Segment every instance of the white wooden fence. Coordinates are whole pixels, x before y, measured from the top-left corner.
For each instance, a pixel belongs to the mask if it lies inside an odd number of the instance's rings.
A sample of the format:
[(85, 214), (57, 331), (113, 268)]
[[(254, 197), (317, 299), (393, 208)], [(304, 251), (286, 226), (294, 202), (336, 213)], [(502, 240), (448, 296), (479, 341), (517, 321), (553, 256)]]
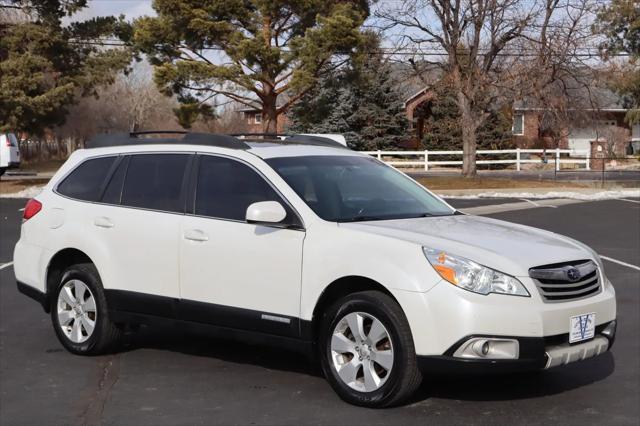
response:
[[(534, 163), (539, 164), (542, 162), (541, 158), (546, 157), (548, 163), (555, 164), (555, 168), (558, 172), (563, 164), (583, 164), (585, 170), (590, 170), (589, 150), (550, 149), (552, 150), (535, 149), (517, 149), (495, 150), (477, 150), (476, 153), (485, 156), (490, 155), (502, 156), (509, 153), (515, 157), (511, 159), (476, 160), (476, 164), (516, 164), (516, 171), (521, 171), (521, 164)], [(434, 157), (446, 155), (453, 155), (462, 157), (463, 151), (433, 151), (429, 150), (419, 151), (365, 151), (364, 154), (375, 156), (380, 160), (392, 166), (418, 166), (423, 167), (425, 171), (428, 171), (430, 166), (440, 166), (463, 165), (463, 160), (433, 160)], [(529, 158), (523, 158), (523, 154), (538, 154), (540, 158), (533, 159)], [(408, 158), (401, 160), (396, 160), (397, 157)], [(394, 157), (389, 160), (388, 157)]]

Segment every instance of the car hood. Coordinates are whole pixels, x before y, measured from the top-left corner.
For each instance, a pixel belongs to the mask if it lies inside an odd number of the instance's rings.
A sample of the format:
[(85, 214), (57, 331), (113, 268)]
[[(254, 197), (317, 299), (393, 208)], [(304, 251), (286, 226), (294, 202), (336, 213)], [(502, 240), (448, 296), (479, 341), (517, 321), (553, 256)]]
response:
[(483, 265), (514, 276), (528, 276), (528, 268), (555, 263), (587, 259), (597, 261), (592, 251), (582, 244), (569, 238), (544, 230), (484, 217), (467, 215), (447, 216), (351, 223), (341, 223), (341, 227), (400, 239), (465, 257)]

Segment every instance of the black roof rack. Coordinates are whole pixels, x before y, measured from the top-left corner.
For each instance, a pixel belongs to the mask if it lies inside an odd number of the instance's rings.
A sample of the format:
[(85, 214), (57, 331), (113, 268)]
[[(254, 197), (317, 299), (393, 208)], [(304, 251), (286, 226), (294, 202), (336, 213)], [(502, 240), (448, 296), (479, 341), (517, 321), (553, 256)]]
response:
[[(194, 145), (213, 146), (234, 149), (248, 150), (252, 147), (245, 142), (263, 142), (322, 146), (347, 149), (348, 148), (333, 139), (317, 136), (262, 133), (250, 133), (226, 135), (225, 134), (193, 133), (182, 131), (169, 130), (169, 131), (157, 130), (159, 131), (145, 131), (125, 133), (99, 134), (87, 142), (86, 148), (100, 148), (116, 146), (155, 144), (171, 144)], [(146, 138), (145, 135), (185, 135), (181, 138), (171, 137)]]
[[(107, 134), (101, 134), (96, 136), (86, 143), (86, 148), (99, 148), (117, 146), (155, 144), (174, 144), (195, 145), (214, 146), (235, 149), (248, 149), (251, 147), (237, 138), (229, 135), (200, 133), (193, 133), (182, 131), (144, 131), (140, 132), (123, 133)], [(145, 138), (139, 136), (150, 135), (154, 134), (161, 135), (184, 135), (184, 138)]]

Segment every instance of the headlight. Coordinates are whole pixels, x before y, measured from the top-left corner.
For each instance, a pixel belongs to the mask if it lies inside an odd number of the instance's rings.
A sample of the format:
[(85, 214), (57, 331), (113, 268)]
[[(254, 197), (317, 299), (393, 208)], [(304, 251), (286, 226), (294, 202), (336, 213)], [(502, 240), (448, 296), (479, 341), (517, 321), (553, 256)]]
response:
[(476, 263), (468, 259), (452, 255), (444, 251), (423, 247), (423, 250), (428, 260), (441, 277), (448, 282), (466, 290), (485, 295), (490, 293), (494, 293), (529, 297), (530, 295), (522, 283), (516, 278), (483, 266)]

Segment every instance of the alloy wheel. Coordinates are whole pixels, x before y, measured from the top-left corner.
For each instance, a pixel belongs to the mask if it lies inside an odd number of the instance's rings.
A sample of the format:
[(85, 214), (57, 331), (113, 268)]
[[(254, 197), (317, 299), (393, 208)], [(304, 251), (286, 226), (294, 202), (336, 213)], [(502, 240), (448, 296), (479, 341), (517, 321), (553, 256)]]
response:
[(59, 326), (67, 338), (74, 343), (78, 344), (84, 342), (90, 338), (95, 328), (97, 317), (97, 311), (95, 298), (88, 286), (82, 280), (74, 279), (65, 283), (60, 290), (57, 303), (57, 314)]
[(370, 314), (362, 312), (353, 312), (346, 315), (338, 322), (333, 331), (330, 344), (332, 364), (337, 374), (343, 382), (353, 389), (360, 392), (371, 392), (381, 388), (390, 376), (393, 365), (394, 355), (390, 334), (380, 320)]

